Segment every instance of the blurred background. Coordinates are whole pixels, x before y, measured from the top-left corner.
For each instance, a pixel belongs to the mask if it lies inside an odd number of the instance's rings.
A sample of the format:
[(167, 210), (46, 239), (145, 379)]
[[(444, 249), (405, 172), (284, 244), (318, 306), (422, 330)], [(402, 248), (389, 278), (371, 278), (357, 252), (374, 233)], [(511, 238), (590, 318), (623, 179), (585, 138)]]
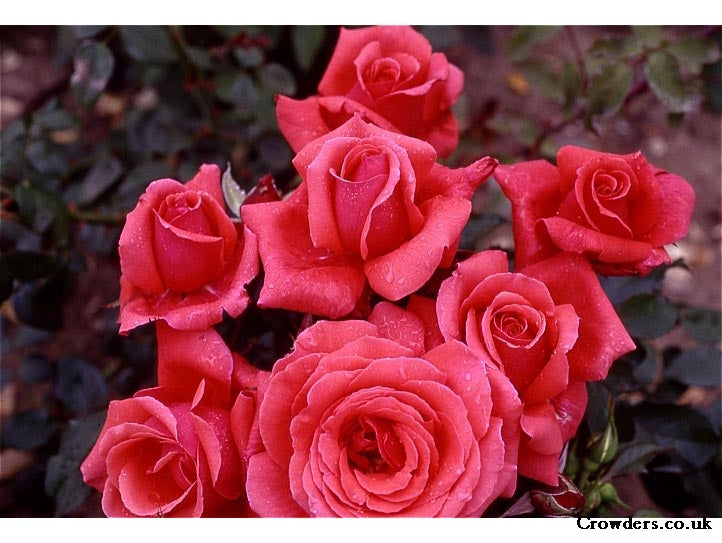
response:
[[(276, 126), (273, 96), (279, 94), (300, 97), (313, 95), (340, 32), (336, 27), (146, 27), (142, 26), (0, 27), (0, 342), (0, 516), (100, 516), (100, 495), (84, 485), (77, 468), (97, 436), (108, 402), (155, 384), (154, 330), (141, 327), (126, 337), (117, 336), (119, 262), (116, 247), (125, 216), (151, 181), (164, 177), (188, 181), (203, 162), (230, 167), (234, 179), (247, 190), (269, 172), (284, 193), (300, 182), (290, 162), (294, 156)], [(590, 385), (590, 406), (578, 438), (571, 444), (566, 471), (586, 491), (585, 511), (595, 515), (722, 516), (722, 477), (720, 379), (721, 108), (720, 27), (417, 27), (466, 74), (465, 93), (454, 108), (462, 132), (459, 148), (445, 163), (461, 166), (488, 154), (506, 162), (554, 157), (560, 145), (571, 144), (622, 154), (641, 150), (650, 163), (686, 178), (696, 190), (697, 203), (688, 237), (668, 249), (675, 262), (643, 279), (602, 279), (605, 289), (640, 348), (615, 364), (608, 380)], [(299, 315), (253, 309), (238, 322), (223, 322), (218, 329), (257, 366), (267, 369), (287, 351), (300, 323)], [(462, 249), (502, 248), (513, 254), (509, 205), (492, 179), (475, 193), (473, 217), (463, 235)], [(602, 436), (614, 434), (615, 449), (581, 482), (580, 470)], [(490, 513), (501, 514), (510, 501)]]

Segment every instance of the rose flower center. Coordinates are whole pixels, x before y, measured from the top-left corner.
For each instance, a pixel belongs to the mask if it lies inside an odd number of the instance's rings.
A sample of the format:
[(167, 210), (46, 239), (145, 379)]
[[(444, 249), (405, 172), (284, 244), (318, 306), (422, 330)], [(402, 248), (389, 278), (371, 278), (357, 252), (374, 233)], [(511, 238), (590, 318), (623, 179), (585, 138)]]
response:
[(420, 68), (419, 61), (411, 55), (404, 53), (397, 53), (390, 57), (382, 57), (376, 58), (365, 66), (360, 73), (365, 88), (375, 100), (406, 87), (418, 72)]
[(518, 346), (527, 345), (536, 338), (538, 331), (536, 324), (528, 320), (525, 315), (509, 311), (500, 311), (494, 314), (492, 321), (493, 329), (496, 335), (504, 340), (509, 344), (514, 344)]
[(203, 235), (217, 235), (209, 219), (203, 211), (201, 195), (195, 192), (189, 191), (183, 193), (170, 195), (162, 202), (158, 210), (158, 214), (168, 223), (180, 229), (185, 231)]
[(345, 443), (352, 466), (365, 473), (392, 473), (401, 469), (405, 462), (405, 455), (403, 447), (389, 423), (370, 417), (362, 416), (356, 422), (345, 434)]
[(628, 194), (631, 184), (629, 176), (626, 172), (620, 171), (613, 171), (609, 172), (603, 171), (596, 171), (592, 180), (592, 190), (600, 200), (613, 200), (622, 198)]

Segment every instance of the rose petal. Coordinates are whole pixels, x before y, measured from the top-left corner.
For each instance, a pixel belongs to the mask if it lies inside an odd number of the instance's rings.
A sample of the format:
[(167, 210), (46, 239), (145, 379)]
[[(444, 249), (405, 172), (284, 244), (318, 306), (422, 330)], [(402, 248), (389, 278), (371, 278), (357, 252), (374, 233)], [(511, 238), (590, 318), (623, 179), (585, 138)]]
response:
[(246, 485), (246, 491), (251, 508), (262, 517), (276, 518), (285, 517), (295, 518), (308, 516), (291, 497), (287, 474), (263, 452), (250, 457), (248, 465), (248, 477)]
[(183, 185), (171, 179), (160, 179), (150, 184), (134, 209), (127, 215), (125, 224), (120, 236), (119, 247), (121, 270), (123, 275), (129, 283), (144, 291), (155, 293), (162, 293), (166, 288), (157, 270), (153, 246), (153, 236), (155, 216), (153, 212), (168, 195), (183, 192), (185, 189)]
[(219, 167), (214, 164), (203, 164), (196, 175), (189, 181), (185, 184), (185, 188), (197, 191), (202, 191), (210, 194), (223, 210), (225, 203), (221, 187), (221, 172)]
[(695, 194), (693, 189), (687, 181), (676, 175), (657, 169), (654, 174), (662, 193), (661, 199), (663, 208), (659, 211), (659, 217), (653, 228), (648, 235), (643, 236), (642, 239), (654, 246), (658, 247), (672, 243), (684, 237), (688, 233), (695, 201)]
[(419, 289), (432, 275), (441, 261), (445, 249), (453, 244), (468, 219), (471, 209), (469, 201), (436, 197), (422, 204), (421, 210), (427, 220), (419, 234), (391, 253), (366, 262), (364, 266), (364, 271), (372, 288), (387, 299), (397, 300)]
[(367, 321), (376, 325), (381, 336), (395, 341), (400, 344), (412, 349), (415, 355), (423, 354), (425, 350), (424, 342), (425, 332), (424, 324), (417, 316), (410, 312), (404, 310), (393, 304), (386, 302), (379, 302), (374, 308)]
[(249, 205), (242, 208), (243, 219), (247, 226), (258, 235), (260, 253), (266, 275), (258, 303), (264, 307), (277, 307), (336, 318), (347, 314), (353, 309), (363, 290), (365, 282), (359, 262), (352, 257), (315, 248), (310, 237), (305, 206), (285, 201)]
[(556, 304), (571, 304), (579, 318), (579, 336), (568, 356), (571, 378), (585, 381), (602, 379), (606, 376), (610, 366), (615, 359), (636, 348), (600, 285), (596, 276), (588, 263), (579, 255), (562, 254), (520, 270), (524, 274), (542, 281), (548, 288)]
[(206, 380), (206, 398), (211, 404), (226, 407), (230, 399), (231, 378), (233, 370), (233, 357), (222, 338), (212, 329), (199, 332), (193, 331), (178, 331), (159, 321), (156, 326), (158, 342), (158, 384), (169, 389), (180, 398), (191, 398), (201, 380)]
[(522, 267), (555, 254), (559, 251), (543, 230), (537, 230), (536, 225), (539, 218), (554, 216), (562, 199), (559, 184), (559, 171), (546, 161), (538, 160), (507, 166), (500, 166), (494, 171), (494, 176), (505, 195), (512, 202), (512, 220), (515, 249), (515, 262), (517, 267)]

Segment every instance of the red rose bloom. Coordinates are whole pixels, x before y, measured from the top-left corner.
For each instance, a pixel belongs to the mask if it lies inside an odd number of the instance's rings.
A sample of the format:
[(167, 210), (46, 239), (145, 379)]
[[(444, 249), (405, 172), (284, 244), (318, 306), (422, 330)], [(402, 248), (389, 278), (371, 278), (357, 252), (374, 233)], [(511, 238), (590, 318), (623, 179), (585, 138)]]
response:
[(424, 140), (431, 144), (442, 158), (450, 155), (458, 143), (457, 122), (449, 109), (462, 92), (464, 78), (462, 72), (447, 60), (443, 53), (433, 53), (429, 41), (410, 27), (378, 26), (356, 30), (342, 29), (336, 48), (318, 88), (319, 94), (304, 100), (295, 100), (282, 96), (277, 99), (277, 116), (280, 129), (296, 153), (315, 139), (340, 126), (355, 114), (360, 114), (365, 120), (385, 129)]
[(509, 273), (506, 253), (499, 251), (483, 251), (460, 263), (452, 276), (441, 285), (436, 304), (439, 327), (446, 341), (461, 340), (504, 373), (514, 385), (524, 406), (521, 422), (522, 436), (518, 464), (520, 474), (554, 486), (557, 482), (558, 462), (564, 443), (574, 436), (585, 410), (587, 400), (585, 381), (604, 379), (612, 362), (635, 346), (605, 295), (592, 269), (584, 259), (576, 255), (562, 254), (522, 269), (516, 273)]
[[(239, 358), (235, 359), (218, 334), (211, 329), (200, 332), (176, 331), (161, 323), (158, 327), (159, 361), (159, 387), (140, 391), (132, 398), (111, 402), (105, 424), (95, 445), (81, 467), (85, 482), (103, 493), (102, 506), (106, 515), (113, 517), (151, 517), (248, 516), (250, 512), (244, 495), (245, 457), (252, 451), (249, 438), (255, 415), (255, 389), (261, 381), (260, 373)], [(233, 384), (233, 374), (244, 378)], [(232, 386), (240, 390), (231, 397)]]
[[(322, 321), (304, 331), (296, 341), (294, 351), (275, 365), (259, 410), (259, 429), (266, 451), (249, 458), (247, 493), (251, 507), (262, 516), (329, 516), (336, 517), (421, 516), (479, 516), (498, 495), (512, 496), (516, 483), (516, 458), (519, 436), (519, 400), (507, 379), (497, 369), (478, 364), (478, 358), (460, 342), (450, 342), (422, 355), (424, 333), (419, 320), (410, 315), (399, 319), (399, 309), (385, 302), (374, 310), (374, 319), (385, 324), (378, 326), (366, 321)], [(388, 337), (405, 337), (404, 345)]]
[(557, 168), (543, 160), (498, 167), (495, 176), (512, 205), (516, 258), (518, 266), (525, 266), (561, 251), (579, 253), (588, 258), (598, 272), (607, 275), (646, 275), (653, 267), (671, 261), (663, 246), (673, 243), (687, 234), (695, 198), (692, 187), (682, 178), (651, 166), (640, 153), (621, 155), (597, 152), (572, 146), (564, 146), (557, 154)]
[(266, 275), (258, 305), (301, 311), (336, 318), (352, 312), (368, 281), (373, 290), (388, 299), (397, 300), (415, 291), (427, 281), (438, 267), (450, 265), (462, 231), (471, 211), (470, 199), (475, 188), (492, 173), (497, 161), (487, 157), (465, 168), (450, 169), (435, 163), (436, 153), (427, 143), (380, 129), (355, 117), (346, 124), (305, 147), (292, 161), (304, 181), (286, 201), (243, 205), (243, 221), (258, 237), (260, 253)]
[(125, 333), (137, 326), (160, 319), (177, 329), (204, 329), (221, 320), (224, 310), (232, 316), (238, 316), (247, 306), (248, 296), (243, 287), (259, 272), (255, 236), (241, 225), (232, 221), (226, 214), (220, 184), (220, 169), (214, 165), (203, 165), (195, 177), (185, 185), (170, 179), (162, 179), (151, 183), (133, 211), (128, 214), (119, 242), (121, 271), (120, 318), (120, 332)]

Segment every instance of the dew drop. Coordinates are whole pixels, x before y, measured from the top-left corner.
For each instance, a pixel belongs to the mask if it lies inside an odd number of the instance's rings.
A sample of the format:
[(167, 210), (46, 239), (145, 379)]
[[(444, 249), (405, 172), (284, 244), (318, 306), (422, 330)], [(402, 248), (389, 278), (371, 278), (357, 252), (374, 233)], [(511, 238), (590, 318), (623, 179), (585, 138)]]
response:
[(467, 372), (464, 377), (466, 381), (470, 381), (472, 380), (472, 376), (470, 372)]

